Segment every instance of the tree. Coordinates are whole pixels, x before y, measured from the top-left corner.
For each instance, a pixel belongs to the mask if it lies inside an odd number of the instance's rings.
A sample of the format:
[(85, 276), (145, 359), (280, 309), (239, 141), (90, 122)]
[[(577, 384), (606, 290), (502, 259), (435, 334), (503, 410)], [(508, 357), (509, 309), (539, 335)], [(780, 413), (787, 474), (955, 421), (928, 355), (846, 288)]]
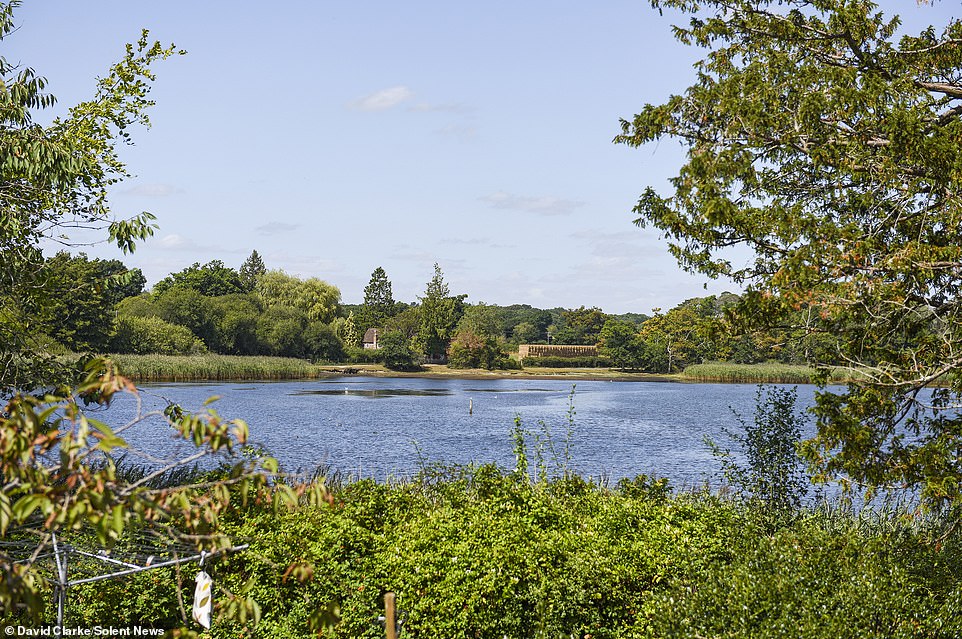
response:
[(419, 333), (421, 326), (421, 318), (420, 307), (416, 306), (408, 306), (386, 321), (383, 328), (387, 331), (398, 331), (410, 341), (416, 339)]
[[(98, 81), (94, 98), (75, 106), (47, 126), (36, 123), (37, 110), (51, 106), (55, 98), (43, 93), (46, 82), (29, 67), (0, 58), (0, 342), (0, 397), (0, 540), (5, 542), (0, 549), (0, 617), (38, 623), (42, 614), (48, 586), (34, 561), (51, 550), (51, 535), (86, 529), (107, 547), (132, 528), (150, 526), (206, 549), (221, 548), (230, 541), (214, 533), (219, 513), (267, 480), (259, 471), (276, 467), (253, 468), (244, 460), (225, 470), (226, 481), (213, 480), (201, 490), (182, 485), (156, 491), (148, 485), (166, 472), (194, 463), (209, 454), (235, 450), (247, 440), (245, 423), (221, 418), (211, 408), (196, 416), (173, 406), (158, 417), (174, 436), (196, 446), (187, 456), (164, 461), (160, 468), (138, 480), (125, 479), (116, 466), (118, 456), (138, 453), (124, 442), (124, 432), (141, 424), (145, 415), (112, 427), (87, 415), (86, 405), (107, 405), (117, 393), (137, 391), (107, 360), (98, 359), (62, 364), (35, 337), (58, 290), (46, 276), (41, 246), (48, 240), (71, 246), (70, 229), (79, 227), (100, 232), (126, 253), (153, 232), (152, 215), (144, 213), (129, 219), (114, 219), (107, 202), (108, 190), (128, 174), (115, 149), (118, 142), (128, 142), (133, 125), (147, 125), (152, 64), (177, 52), (175, 48), (149, 43), (146, 31), (135, 45), (128, 45), (123, 59)], [(0, 4), (0, 41), (14, 29), (13, 12), (17, 2)], [(15, 562), (12, 551), (30, 543), (29, 556)], [(40, 398), (21, 391), (42, 391)]]
[(464, 313), (458, 325), (458, 331), (466, 330), (480, 336), (495, 338), (501, 337), (503, 323), (501, 310), (496, 306), (483, 303), (466, 306)]
[(255, 249), (242, 265), (239, 271), (239, 275), (246, 292), (253, 291), (258, 277), (266, 273), (267, 269), (261, 257)]
[(191, 288), (183, 287), (174, 287), (155, 299), (151, 307), (156, 316), (167, 322), (187, 328), (205, 344), (208, 348), (217, 343), (217, 318), (215, 314), (215, 307), (212, 299)]
[(506, 368), (508, 364), (508, 356), (495, 336), (480, 334), (469, 328), (461, 328), (456, 334), (450, 344), (448, 352), (448, 367), (453, 368), (484, 368), (489, 370)]
[(334, 320), (331, 325), (344, 347), (349, 348), (356, 348), (360, 346), (363, 335), (359, 331), (355, 317), (352, 310), (346, 318), (341, 317)]
[(250, 294), (234, 294), (206, 299), (213, 326), (212, 342), (207, 346), (219, 353), (241, 355), (255, 355), (261, 351), (257, 336), (257, 327), (258, 319), (264, 309), (257, 296)]
[[(690, 24), (675, 30), (680, 42), (709, 49), (690, 88), (660, 105), (648, 105), (630, 121), (624, 121), (617, 142), (638, 146), (669, 136), (682, 140), (688, 155), (667, 196), (647, 188), (636, 205), (637, 224), (657, 227), (670, 239), (669, 248), (684, 268), (712, 276), (725, 275), (747, 286), (737, 314), (747, 323), (784, 320), (793, 312), (810, 309), (817, 321), (806, 330), (831, 336), (837, 357), (865, 377), (840, 394), (821, 392), (817, 400), (818, 433), (805, 449), (824, 477), (842, 476), (871, 487), (899, 484), (919, 487), (927, 500), (956, 502), (962, 494), (962, 420), (954, 410), (962, 396), (962, 208), (959, 196), (962, 177), (962, 78), (962, 23), (954, 19), (940, 31), (930, 27), (918, 35), (898, 35), (899, 19), (886, 17), (868, 0), (801, 0), (787, 5), (769, 0), (718, 1), (654, 0), (652, 5), (692, 14)], [(727, 249), (738, 244), (752, 248), (755, 258), (745, 265), (731, 262)]]
[(303, 280), (279, 270), (271, 270), (258, 277), (255, 290), (267, 308), (279, 305), (285, 305), (302, 311), (310, 320), (330, 323), (337, 315), (340, 302), (340, 291), (332, 285), (317, 278)]
[(73, 256), (62, 250), (46, 261), (43, 268), (44, 286), (51, 295), (42, 309), (50, 335), (67, 348), (80, 352), (92, 351), (103, 353), (107, 349), (113, 328), (115, 309), (118, 302), (128, 296), (139, 294), (145, 280), (139, 270), (131, 272), (118, 260), (91, 260), (83, 253)]
[(340, 361), (344, 358), (343, 344), (337, 335), (334, 328), (330, 325), (319, 322), (311, 322), (305, 332), (305, 353), (311, 360)]
[(511, 335), (512, 341), (518, 344), (529, 344), (534, 342), (540, 338), (540, 333), (534, 324), (527, 322), (520, 322), (513, 327)]
[(608, 317), (598, 308), (587, 308), (583, 306), (577, 309), (561, 311), (562, 325), (555, 330), (554, 342), (558, 344), (595, 345), (598, 341), (601, 329)]
[(395, 303), (392, 292), (392, 286), (383, 268), (377, 267), (372, 274), (368, 284), (364, 290), (364, 299), (359, 318), (360, 330), (364, 331), (373, 327), (382, 327), (385, 320), (395, 314)]
[(161, 295), (173, 288), (182, 288), (192, 290), (208, 297), (213, 297), (234, 294), (245, 293), (247, 289), (239, 273), (219, 260), (213, 260), (201, 266), (198, 262), (177, 273), (173, 273), (156, 284), (153, 289), (155, 294)]
[(449, 287), (444, 281), (440, 266), (436, 263), (434, 267), (434, 275), (427, 285), (424, 296), (420, 298), (420, 307), (419, 311), (420, 325), (417, 337), (417, 343), (422, 353), (434, 357), (445, 355), (456, 328), (464, 312), (464, 300), (466, 295), (451, 296)]
[(379, 354), (385, 366), (390, 369), (397, 370), (408, 370), (417, 368), (414, 352), (411, 350), (409, 341), (404, 335), (397, 331), (387, 331), (379, 338)]
[(610, 360), (613, 365), (623, 370), (641, 368), (645, 345), (638, 335), (638, 329), (634, 324), (613, 319), (607, 319), (600, 333), (598, 348), (598, 354)]
[[(70, 108), (68, 114), (46, 126), (34, 122), (35, 112), (53, 105), (56, 98), (43, 92), (47, 82), (30, 68), (0, 57), (0, 121), (3, 131), (0, 141), (0, 345), (0, 394), (14, 389), (66, 381), (69, 369), (47, 352), (39, 336), (38, 318), (53, 296), (44, 282), (41, 243), (46, 237), (69, 247), (71, 228), (87, 228), (104, 232), (110, 241), (126, 252), (153, 233), (152, 214), (143, 213), (128, 219), (114, 219), (107, 202), (107, 189), (127, 175), (115, 149), (118, 142), (129, 140), (129, 129), (138, 124), (149, 125), (146, 109), (153, 104), (149, 98), (150, 65), (175, 53), (175, 48), (148, 43), (146, 31), (136, 46), (128, 46), (125, 57), (98, 83), (95, 97)], [(14, 30), (13, 11), (18, 3), (0, 4), (0, 40)]]
[(266, 311), (258, 317), (256, 330), (258, 341), (265, 354), (289, 357), (304, 357), (307, 353), (306, 330), (309, 323), (309, 319), (302, 309), (284, 305), (274, 305), (268, 307)]

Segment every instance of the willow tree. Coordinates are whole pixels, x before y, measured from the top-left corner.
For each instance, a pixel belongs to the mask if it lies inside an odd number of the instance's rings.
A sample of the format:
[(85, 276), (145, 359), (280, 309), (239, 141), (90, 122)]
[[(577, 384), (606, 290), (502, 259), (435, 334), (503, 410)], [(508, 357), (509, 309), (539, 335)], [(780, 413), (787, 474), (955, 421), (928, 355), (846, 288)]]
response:
[[(660, 229), (680, 264), (689, 271), (734, 278), (748, 289), (735, 317), (748, 321), (789, 322), (791, 317), (815, 318), (800, 329), (833, 337), (833, 358), (856, 370), (860, 380), (842, 393), (819, 392), (817, 404), (818, 433), (805, 450), (825, 476), (841, 476), (873, 488), (895, 485), (918, 486), (931, 501), (957, 501), (962, 494), (962, 422), (957, 413), (962, 386), (962, 199), (962, 24), (957, 21), (913, 35), (901, 35), (898, 16), (886, 16), (867, 0), (652, 0), (653, 7), (691, 15), (687, 25), (675, 27), (675, 37), (685, 45), (706, 49), (704, 58), (695, 65), (696, 79), (687, 90), (624, 121), (616, 142), (638, 146), (667, 137), (681, 140), (687, 157), (666, 193), (647, 187), (636, 206), (636, 224)], [(754, 253), (747, 263), (734, 261), (729, 248), (747, 245)], [(931, 11), (906, 2), (908, 11)]]

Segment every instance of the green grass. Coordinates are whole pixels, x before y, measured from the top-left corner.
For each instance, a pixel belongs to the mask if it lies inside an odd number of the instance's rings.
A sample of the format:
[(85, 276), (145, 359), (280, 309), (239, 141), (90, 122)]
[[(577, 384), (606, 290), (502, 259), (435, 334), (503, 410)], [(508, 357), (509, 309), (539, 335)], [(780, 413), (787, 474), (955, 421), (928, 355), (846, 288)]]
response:
[(137, 381), (146, 382), (206, 380), (271, 380), (316, 378), (328, 375), (324, 368), (301, 359), (263, 356), (237, 356), (208, 354), (191, 356), (115, 354), (110, 356), (118, 365), (122, 374)]
[[(777, 363), (751, 364), (738, 364), (722, 362), (689, 365), (684, 371), (683, 377), (694, 381), (736, 383), (771, 383), (804, 384), (810, 383), (814, 369), (803, 365), (792, 365)], [(832, 382), (845, 382), (846, 376), (842, 370), (833, 371)]]

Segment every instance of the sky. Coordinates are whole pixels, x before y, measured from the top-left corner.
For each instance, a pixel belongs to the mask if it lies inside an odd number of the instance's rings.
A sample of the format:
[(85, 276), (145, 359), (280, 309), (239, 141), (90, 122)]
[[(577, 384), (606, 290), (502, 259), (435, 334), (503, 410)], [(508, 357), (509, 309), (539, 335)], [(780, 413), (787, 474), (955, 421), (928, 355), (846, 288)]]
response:
[[(470, 303), (529, 304), (540, 308), (594, 306), (613, 314), (668, 309), (689, 298), (739, 289), (734, 283), (681, 272), (657, 230), (636, 228), (631, 208), (648, 185), (664, 191), (685, 157), (681, 145), (669, 139), (637, 149), (611, 143), (621, 125), (647, 103), (660, 103), (692, 83), (699, 53), (671, 38), (672, 16), (660, 16), (645, 0), (592, 2), (547, 1), (464, 3), (412, 0), (403, 3), (374, 0), (277, 1), (270, 3), (167, 0), (163, 2), (31, 0), (14, 13), (19, 29), (0, 44), (3, 55), (44, 75), (60, 106), (37, 118), (41, 121), (92, 95), (96, 81), (146, 27), (154, 38), (188, 52), (157, 64), (150, 129), (134, 131), (134, 145), (121, 150), (132, 176), (111, 193), (112, 211), (120, 218), (148, 210), (157, 216), (158, 232), (129, 256), (103, 245), (85, 248), (90, 256), (119, 258), (144, 272), (150, 284), (193, 263), (219, 260), (236, 268), (256, 249), (269, 268), (327, 281), (340, 288), (344, 303), (359, 303), (374, 268), (385, 268), (397, 299), (410, 302), (423, 292), (438, 262), (453, 294), (466, 293)], [(960, 7), (952, 1), (922, 7), (912, 0), (888, 0), (882, 7), (898, 7), (906, 26), (944, 24)]]

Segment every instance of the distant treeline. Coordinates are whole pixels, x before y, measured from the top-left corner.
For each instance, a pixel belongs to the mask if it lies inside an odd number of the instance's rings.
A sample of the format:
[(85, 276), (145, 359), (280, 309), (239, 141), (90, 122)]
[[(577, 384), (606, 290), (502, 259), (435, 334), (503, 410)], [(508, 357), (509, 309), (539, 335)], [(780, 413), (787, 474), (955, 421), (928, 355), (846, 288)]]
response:
[[(122, 263), (60, 253), (46, 260), (47, 276), (59, 293), (47, 311), (47, 331), (34, 336), (51, 350), (131, 354), (194, 355), (206, 353), (290, 357), (329, 362), (380, 362), (392, 368), (411, 368), (424, 361), (446, 362), (454, 368), (508, 368), (520, 365), (508, 355), (522, 343), (598, 345), (598, 355), (589, 364), (549, 357), (529, 363), (538, 366), (589, 365), (661, 373), (680, 371), (691, 364), (715, 361), (805, 363), (816, 350), (824, 362), (832, 342), (801, 314), (793, 327), (737, 331), (739, 296), (732, 294), (693, 298), (664, 313), (656, 310), (654, 316), (633, 313), (608, 314), (598, 308), (542, 309), (525, 304), (505, 306), (466, 303), (467, 294), (452, 294), (437, 264), (422, 296), (411, 302), (394, 301), (391, 283), (382, 267), (374, 270), (360, 305), (342, 304), (340, 289), (317, 278), (302, 279), (267, 267), (255, 250), (237, 270), (216, 259), (172, 273), (145, 293), (146, 280), (138, 269), (127, 269)], [(378, 328), (378, 350), (362, 347), (366, 331)]]

